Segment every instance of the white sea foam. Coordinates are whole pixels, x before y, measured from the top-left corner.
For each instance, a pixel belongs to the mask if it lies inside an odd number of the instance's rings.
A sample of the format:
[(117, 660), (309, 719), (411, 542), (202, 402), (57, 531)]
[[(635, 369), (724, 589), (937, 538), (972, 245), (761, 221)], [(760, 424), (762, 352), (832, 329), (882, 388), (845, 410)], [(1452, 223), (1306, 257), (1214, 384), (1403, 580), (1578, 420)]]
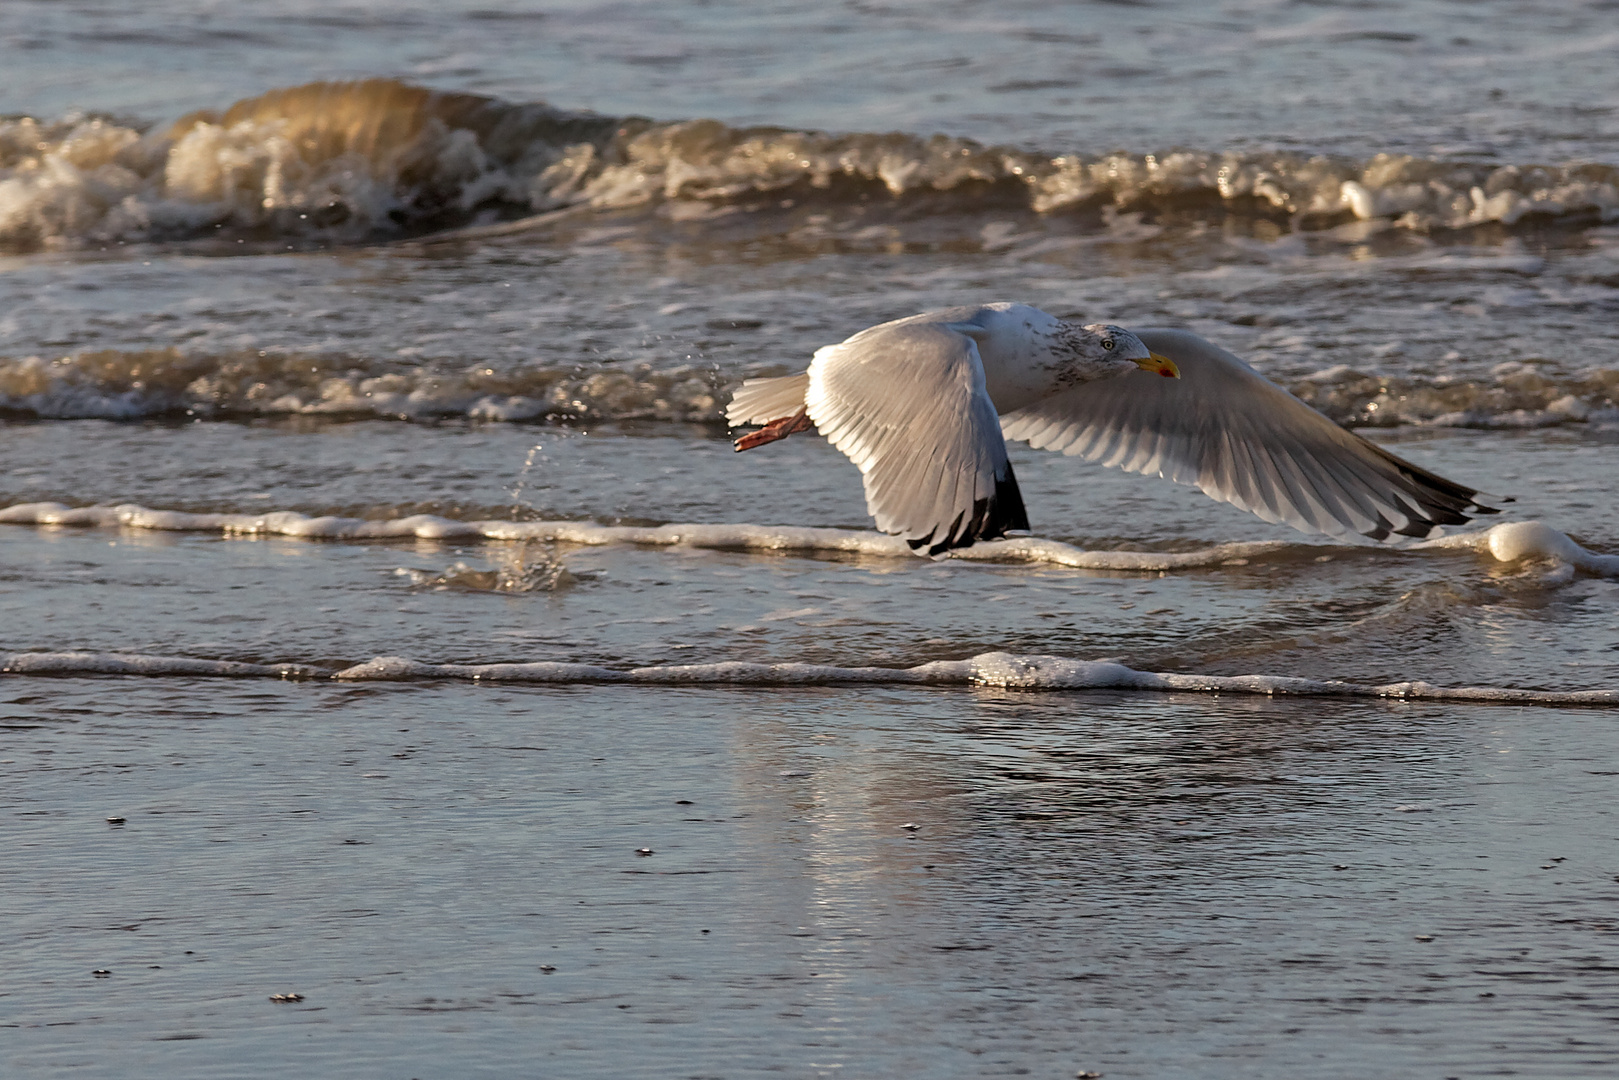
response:
[(51, 419), (89, 418), (127, 420), (166, 415), (209, 416), (320, 416), (428, 420), (450, 417), (509, 422), (558, 417), (620, 420), (643, 419), (714, 422), (721, 418), (722, 378), (714, 370), (683, 363), (659, 368), (644, 363), (608, 372), (532, 363), (497, 370), (483, 363), (458, 368), (410, 367), (294, 353), (227, 353), (220, 355), (189, 355), (173, 349), (99, 350), (50, 359), (35, 355), (0, 360), (0, 410)]
[[(73, 508), (59, 503), (16, 504), (0, 511), (0, 524), (218, 533), (235, 536), (276, 536), (335, 541), (385, 540), (410, 538), (468, 542), (477, 540), (562, 543), (586, 546), (631, 545), (773, 552), (835, 552), (891, 558), (914, 558), (903, 539), (869, 531), (808, 527), (687, 523), (658, 526), (614, 526), (572, 521), (460, 521), (426, 514), (379, 521), (337, 516), (310, 516), (288, 510), (255, 514), (201, 513), (155, 510), (132, 504)], [(1188, 552), (1088, 551), (1058, 541), (1036, 538), (1016, 538), (984, 543), (953, 553), (954, 558), (976, 561), (1024, 562), (1103, 570), (1160, 571), (1214, 566), (1287, 548), (1287, 541), (1229, 543)]]
[[(379, 520), (278, 511), (255, 514), (202, 513), (156, 510), (132, 504), (77, 507), (47, 501), (0, 508), (0, 524), (212, 533), (234, 536), (274, 536), (333, 541), (420, 539), (467, 542), (486, 541), (544, 542), (592, 546), (629, 545), (768, 552), (835, 552), (877, 557), (914, 558), (903, 539), (871, 531), (742, 523), (687, 523), (646, 526), (603, 525), (576, 521), (463, 521), (427, 514)], [(968, 561), (1037, 563), (1085, 569), (1158, 572), (1240, 564), (1245, 560), (1297, 546), (1282, 540), (1226, 543), (1186, 552), (1085, 550), (1053, 539), (1021, 537), (981, 543), (952, 553), (951, 558)], [(1562, 533), (1540, 522), (1504, 522), (1485, 530), (1463, 533), (1414, 544), (1404, 550), (1463, 549), (1506, 563), (1535, 559), (1565, 564), (1588, 574), (1619, 577), (1619, 557), (1589, 551)]]
[(1563, 533), (1537, 521), (1501, 523), (1483, 531), (1465, 533), (1433, 539), (1413, 545), (1416, 549), (1463, 549), (1486, 554), (1500, 562), (1509, 563), (1525, 560), (1538, 560), (1565, 565), (1592, 575), (1619, 578), (1619, 556), (1599, 554), (1585, 548)]
[[(428, 364), (420, 366), (299, 352), (192, 353), (171, 349), (93, 350), (70, 356), (0, 358), (0, 411), (48, 419), (94, 418), (128, 420), (159, 416), (305, 416), (431, 420), (446, 418), (507, 422), (560, 418), (618, 421), (643, 419), (719, 423), (729, 396), (727, 388), (743, 375), (689, 363), (619, 365), (609, 372), (534, 361), (510, 366)], [(1525, 364), (1502, 364), (1480, 377), (1390, 376), (1339, 365), (1289, 381), (1286, 388), (1329, 417), (1350, 425), (1510, 428), (1619, 423), (1619, 369), (1591, 368), (1570, 374)], [(786, 374), (785, 369), (748, 374)]]
[(76, 652), (26, 652), (0, 656), (0, 674), (14, 676), (136, 675), (151, 677), (261, 677), (383, 682), (440, 680), (573, 685), (598, 683), (697, 686), (911, 685), (974, 686), (1040, 691), (1116, 690), (1266, 696), (1318, 696), (1557, 706), (1619, 706), (1619, 690), (1562, 691), (1492, 687), (1444, 687), (1416, 681), (1377, 685), (1265, 675), (1225, 676), (1145, 672), (1115, 662), (993, 652), (955, 661), (935, 661), (908, 668), (850, 667), (817, 664), (724, 662), (620, 669), (566, 662), (470, 664), (432, 664), (396, 657), (380, 657), (335, 671), (294, 663), (268, 665), (174, 657)]
[(1289, 382), (1287, 389), (1340, 424), (1386, 427), (1405, 425), (1494, 429), (1519, 429), (1579, 425), (1605, 426), (1619, 423), (1619, 371), (1595, 367), (1570, 375), (1522, 364), (1500, 364), (1485, 378), (1450, 378), (1369, 373), (1340, 364)]
[[(332, 516), (314, 517), (289, 510), (261, 513), (190, 513), (129, 505), (72, 507), (56, 502), (26, 502), (0, 510), (0, 525), (21, 525), (141, 529), (171, 533), (219, 533), (228, 536), (279, 536), (326, 541), (376, 541), (380, 539), (436, 539), (440, 541), (534, 541), (595, 547), (629, 544), (650, 547), (701, 547), (718, 551), (833, 552), (901, 559), (915, 557), (903, 539), (869, 531), (742, 523), (662, 525), (597, 525), (588, 521), (459, 521), (425, 513), (377, 521)], [(1289, 541), (1232, 542), (1185, 552), (1137, 551), (1088, 551), (1057, 540), (1025, 537), (979, 543), (951, 554), (956, 559), (978, 562), (1026, 562), (1098, 570), (1188, 570), (1244, 561), (1292, 546)], [(1619, 555), (1598, 555), (1541, 521), (1506, 521), (1490, 528), (1413, 544), (1406, 550), (1465, 549), (1504, 563), (1533, 558), (1564, 563), (1592, 575), (1619, 576)]]
[(133, 654), (78, 652), (24, 652), (0, 656), (0, 673), (12, 675), (109, 675), (302, 678), (323, 677), (330, 673), (312, 666), (293, 663), (266, 664)]
[(1379, 221), (1419, 230), (1516, 223), (1528, 217), (1619, 220), (1619, 171), (1608, 165), (1467, 164), (1385, 153), (1361, 162), (1298, 154), (1237, 152), (1097, 153), (1082, 146), (1057, 156), (940, 136), (734, 128), (710, 119), (666, 123), (599, 116), (373, 80), (286, 87), (214, 112), (194, 113), (163, 131), (77, 115), (52, 122), (26, 117), (0, 121), (0, 246), (17, 250), (230, 234), (348, 240), (468, 224), (480, 214), (529, 214), (567, 207), (624, 208), (664, 202), (741, 204), (793, 191), (811, 191), (830, 204), (846, 200), (868, 214), (871, 195), (946, 194), (966, 205), (1013, 194), (1038, 214), (1101, 204), (1133, 209), (1218, 199), (1229, 212)]

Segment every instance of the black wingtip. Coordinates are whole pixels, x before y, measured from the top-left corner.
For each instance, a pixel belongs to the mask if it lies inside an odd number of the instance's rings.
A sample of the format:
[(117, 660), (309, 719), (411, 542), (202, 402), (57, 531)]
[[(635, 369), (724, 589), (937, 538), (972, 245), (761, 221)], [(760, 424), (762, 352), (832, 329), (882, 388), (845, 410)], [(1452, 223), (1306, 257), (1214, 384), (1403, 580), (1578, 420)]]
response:
[(934, 540), (940, 530), (936, 527), (923, 537), (906, 539), (912, 550), (934, 558), (942, 557), (950, 551), (969, 547), (979, 541), (1003, 538), (1008, 531), (1029, 531), (1031, 527), (1012, 466), (1007, 462), (1002, 475), (996, 477), (994, 495), (975, 500), (970, 518), (963, 512), (958, 514), (940, 539)]
[[(1480, 502), (1481, 498), (1508, 504), (1516, 501), (1511, 497), (1486, 494), (1445, 478), (1401, 458), (1383, 447), (1368, 443), (1382, 457), (1396, 467), (1408, 500), (1394, 495), (1395, 506), (1409, 519), (1406, 525), (1393, 531), (1399, 534), (1419, 538), (1427, 537), (1437, 526), (1466, 524), (1474, 516), (1496, 515), (1502, 512), (1500, 508)], [(1375, 540), (1387, 539), (1386, 522), (1380, 520), (1379, 527), (1365, 533)]]
[(995, 503), (999, 510), (998, 520), (994, 523), (994, 536), (1003, 536), (1008, 530), (1030, 531), (1031, 527), (1011, 463), (1007, 462), (1004, 476), (997, 476), (996, 483)]

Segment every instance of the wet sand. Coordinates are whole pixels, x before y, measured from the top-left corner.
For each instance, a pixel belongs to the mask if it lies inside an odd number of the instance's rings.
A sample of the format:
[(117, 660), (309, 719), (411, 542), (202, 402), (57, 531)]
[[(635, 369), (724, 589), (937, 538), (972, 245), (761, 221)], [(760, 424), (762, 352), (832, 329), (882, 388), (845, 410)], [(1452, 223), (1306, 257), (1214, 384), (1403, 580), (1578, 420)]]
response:
[(6, 1054), (17, 1075), (246, 1077), (286, 1071), (371, 1077), (868, 1075), (1190, 1077), (1597, 1076), (1614, 1058), (1615, 945), (1614, 728), (1606, 711), (1075, 693), (819, 688), (779, 691), (388, 685), (68, 678), (6, 681), (0, 703), (11, 850), (4, 889)]

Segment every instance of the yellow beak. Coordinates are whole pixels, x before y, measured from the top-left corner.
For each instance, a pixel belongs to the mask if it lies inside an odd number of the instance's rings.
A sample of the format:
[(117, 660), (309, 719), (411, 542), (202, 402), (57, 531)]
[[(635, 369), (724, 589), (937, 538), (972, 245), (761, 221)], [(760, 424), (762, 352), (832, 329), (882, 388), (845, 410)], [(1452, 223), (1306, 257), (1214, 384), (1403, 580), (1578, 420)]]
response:
[(1180, 372), (1175, 363), (1166, 357), (1156, 353), (1151, 353), (1149, 358), (1135, 361), (1138, 366), (1143, 370), (1156, 373), (1166, 378), (1180, 378)]

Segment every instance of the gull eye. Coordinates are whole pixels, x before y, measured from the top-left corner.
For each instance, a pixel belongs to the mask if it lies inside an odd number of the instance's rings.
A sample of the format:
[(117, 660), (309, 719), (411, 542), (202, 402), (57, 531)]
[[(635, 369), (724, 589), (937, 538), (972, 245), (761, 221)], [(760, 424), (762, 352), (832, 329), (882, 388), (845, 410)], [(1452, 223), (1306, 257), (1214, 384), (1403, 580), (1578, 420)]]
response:
[(1104, 350), (1112, 350), (1115, 346), (1114, 340), (1110, 338), (1105, 338), (1101, 340), (1101, 345)]

